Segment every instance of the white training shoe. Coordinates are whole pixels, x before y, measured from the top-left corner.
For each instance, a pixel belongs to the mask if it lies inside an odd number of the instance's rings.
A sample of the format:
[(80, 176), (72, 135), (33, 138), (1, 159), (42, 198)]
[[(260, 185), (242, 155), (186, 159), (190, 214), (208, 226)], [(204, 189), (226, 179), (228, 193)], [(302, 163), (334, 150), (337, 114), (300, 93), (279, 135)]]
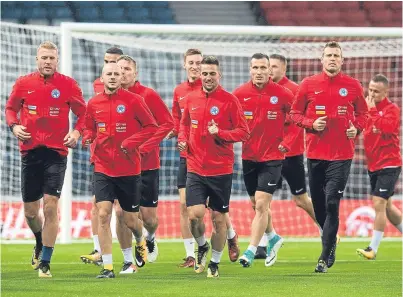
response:
[(118, 273), (121, 274), (132, 274), (137, 272), (137, 269), (135, 265), (131, 262), (125, 262), (123, 265), (123, 266), (120, 272)]
[(268, 267), (274, 265), (277, 259), (277, 255), (279, 250), (283, 244), (284, 241), (283, 238), (278, 235), (274, 235), (276, 236), (270, 240), (267, 249), (267, 256), (265, 260), (265, 266)]
[(158, 247), (157, 242), (154, 237), (154, 239), (150, 241), (148, 240), (146, 240), (146, 244), (148, 253), (148, 262), (151, 263), (155, 262), (157, 260), (158, 254)]

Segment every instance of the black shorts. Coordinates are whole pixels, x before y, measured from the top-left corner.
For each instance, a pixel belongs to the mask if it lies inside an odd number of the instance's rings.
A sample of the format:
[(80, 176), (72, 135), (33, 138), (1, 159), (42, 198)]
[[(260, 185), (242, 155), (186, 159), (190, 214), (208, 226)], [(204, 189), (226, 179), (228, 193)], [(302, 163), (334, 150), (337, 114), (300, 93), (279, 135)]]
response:
[(213, 176), (203, 176), (193, 173), (188, 172), (187, 176), (186, 187), (186, 206), (188, 207), (198, 205), (206, 205), (207, 199), (209, 197), (208, 207), (214, 211), (217, 211), (221, 213), (225, 213), (229, 211), (229, 205), (231, 192), (232, 182), (232, 174)]
[(21, 189), (23, 202), (33, 202), (42, 198), (44, 194), (60, 197), (64, 181), (64, 178), (67, 165), (67, 157), (61, 155), (55, 150), (44, 147), (40, 147), (29, 151), (21, 157)]
[(99, 172), (94, 172), (95, 182), (95, 191), (96, 203), (100, 202), (107, 201), (114, 203), (114, 199), (118, 199), (120, 205), (123, 210), (129, 212), (137, 212), (139, 211), (141, 196), (141, 175), (127, 176), (115, 177), (111, 177)]
[(157, 207), (158, 205), (159, 183), (159, 169), (154, 169), (156, 170), (150, 170), (142, 171), (141, 174), (141, 197), (140, 206), (145, 207)]
[(186, 158), (182, 157), (180, 157), (180, 161), (178, 173), (177, 180), (177, 185), (178, 189), (184, 188), (186, 187), (187, 173), (187, 167)]
[(374, 196), (381, 197), (385, 199), (389, 199), (394, 193), (395, 186), (401, 172), (401, 167), (397, 167), (395, 168), (386, 168), (372, 172), (368, 171), (370, 179), (371, 189), (371, 195)]
[(282, 160), (278, 160), (262, 162), (256, 162), (248, 160), (242, 160), (244, 182), (249, 196), (255, 196), (255, 191), (261, 191), (266, 193), (273, 194), (277, 188), (277, 184), (281, 176)]
[[(282, 172), (281, 173), (282, 177), (286, 180), (289, 186), (291, 192), (293, 196), (305, 194), (307, 191), (305, 172), (304, 163), (304, 158), (303, 154), (295, 156), (287, 157), (283, 160)], [(278, 185), (278, 189), (282, 189), (282, 180), (281, 178)]]

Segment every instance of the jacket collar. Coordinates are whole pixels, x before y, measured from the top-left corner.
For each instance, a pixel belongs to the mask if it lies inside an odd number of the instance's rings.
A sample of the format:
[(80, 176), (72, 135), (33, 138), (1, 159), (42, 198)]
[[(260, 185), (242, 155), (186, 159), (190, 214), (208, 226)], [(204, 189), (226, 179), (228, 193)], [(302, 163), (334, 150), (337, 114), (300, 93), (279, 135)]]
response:
[(285, 76), (279, 81), (278, 82), (279, 85), (283, 85), (287, 83), (289, 81), (288, 77)]
[(189, 80), (186, 81), (187, 85), (190, 87), (197, 87), (202, 85), (202, 82), (200, 78), (198, 79), (193, 82), (189, 82)]
[(341, 70), (336, 76), (331, 77), (324, 71), (322, 71), (322, 77), (325, 81), (328, 80), (332, 81), (337, 80), (343, 77), (344, 75)]
[(270, 77), (269, 78), (269, 79), (267, 83), (266, 83), (262, 89), (257, 88), (253, 83), (251, 79), (249, 82), (249, 83), (252, 89), (257, 91), (258, 92), (265, 92), (267, 89), (269, 87), (274, 83)]
[(376, 104), (376, 107), (379, 112), (380, 111), (387, 106), (390, 102), (390, 101), (386, 96), (383, 100)]

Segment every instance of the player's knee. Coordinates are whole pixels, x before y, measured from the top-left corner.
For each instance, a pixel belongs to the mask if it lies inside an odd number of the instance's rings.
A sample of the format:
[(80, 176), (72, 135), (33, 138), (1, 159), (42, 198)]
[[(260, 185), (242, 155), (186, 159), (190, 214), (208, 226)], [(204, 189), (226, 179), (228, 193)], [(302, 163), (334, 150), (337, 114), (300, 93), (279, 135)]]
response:
[(306, 204), (306, 197), (302, 196), (304, 195), (297, 196), (293, 195), (292, 198), (295, 203), (297, 207), (304, 209), (304, 208)]
[(216, 231), (219, 230), (226, 230), (226, 217), (224, 213), (221, 213), (216, 211), (212, 211), (211, 215), (213, 226)]
[(385, 212), (387, 208), (387, 202), (389, 202), (385, 199), (380, 197), (373, 197), (373, 205), (375, 212)]
[(102, 208), (98, 210), (98, 216), (100, 225), (105, 225), (109, 224), (111, 217), (111, 213), (109, 213), (106, 209), (102, 209)]
[(28, 221), (32, 221), (38, 218), (39, 217), (39, 213), (38, 209), (24, 209), (24, 213), (25, 217)]
[(123, 211), (121, 207), (120, 206), (116, 206), (115, 209), (116, 218), (120, 221), (121, 220), (123, 220)]
[(53, 203), (45, 203), (43, 207), (43, 211), (45, 219), (52, 219), (57, 218), (57, 204)]
[(144, 225), (152, 228), (157, 226), (158, 224), (158, 218), (153, 216), (143, 216), (145, 215), (142, 216), (143, 222)]
[(186, 205), (186, 203), (181, 203), (180, 206), (180, 212), (182, 217), (184, 217), (188, 216), (188, 211)]
[(329, 200), (326, 206), (327, 215), (332, 216), (338, 216), (339, 214), (339, 201), (335, 200)]

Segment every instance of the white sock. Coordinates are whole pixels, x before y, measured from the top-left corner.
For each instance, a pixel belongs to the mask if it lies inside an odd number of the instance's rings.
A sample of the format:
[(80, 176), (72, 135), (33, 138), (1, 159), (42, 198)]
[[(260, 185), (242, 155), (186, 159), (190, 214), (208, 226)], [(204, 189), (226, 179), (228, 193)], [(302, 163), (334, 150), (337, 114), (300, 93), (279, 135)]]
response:
[(373, 249), (376, 254), (378, 249), (383, 236), (384, 232), (379, 231), (375, 230), (374, 229), (371, 242), (369, 246)]
[(266, 233), (264, 234), (263, 235), (258, 245), (260, 247), (267, 247), (268, 241)]
[(155, 233), (148, 233), (146, 237), (146, 238), (148, 241), (152, 241), (155, 237)]
[(273, 238), (274, 238), (274, 236), (278, 234), (276, 232), (274, 229), (269, 233), (264, 233), (267, 235), (267, 239), (270, 240)]
[(188, 238), (184, 239), (184, 244), (186, 252), (186, 257), (191, 257), (195, 258), (194, 249), (194, 242), (193, 238)]
[(400, 232), (401, 234), (402, 232), (402, 226), (403, 222), (399, 223), (401, 224), (396, 225), (396, 227)]
[(212, 250), (212, 254), (211, 261), (218, 264), (218, 262), (219, 264), (223, 253), (223, 251), (220, 252), (213, 249)]
[(254, 253), (252, 254), (256, 254), (257, 248), (256, 246), (250, 245), (249, 245), (247, 249), (247, 250), (251, 250), (250, 251)]
[(195, 237), (196, 243), (197, 241), (198, 246), (203, 246), (206, 242), (206, 240), (204, 235), (201, 236), (196, 238)]
[(98, 235), (93, 235), (94, 250), (96, 250), (100, 253), (101, 253), (101, 249), (99, 241)]
[(227, 239), (233, 239), (236, 235), (236, 233), (232, 226), (228, 229), (227, 230)]
[(321, 238), (323, 235), (323, 230), (321, 226), (319, 225), (317, 225), (320, 235)]
[(124, 249), (122, 249), (122, 251), (124, 258), (124, 262), (127, 263), (134, 263), (133, 253), (132, 251), (132, 247)]
[(112, 254), (105, 254), (103, 255), (102, 256), (103, 264), (106, 265), (110, 264), (111, 266), (113, 263), (112, 258)]

